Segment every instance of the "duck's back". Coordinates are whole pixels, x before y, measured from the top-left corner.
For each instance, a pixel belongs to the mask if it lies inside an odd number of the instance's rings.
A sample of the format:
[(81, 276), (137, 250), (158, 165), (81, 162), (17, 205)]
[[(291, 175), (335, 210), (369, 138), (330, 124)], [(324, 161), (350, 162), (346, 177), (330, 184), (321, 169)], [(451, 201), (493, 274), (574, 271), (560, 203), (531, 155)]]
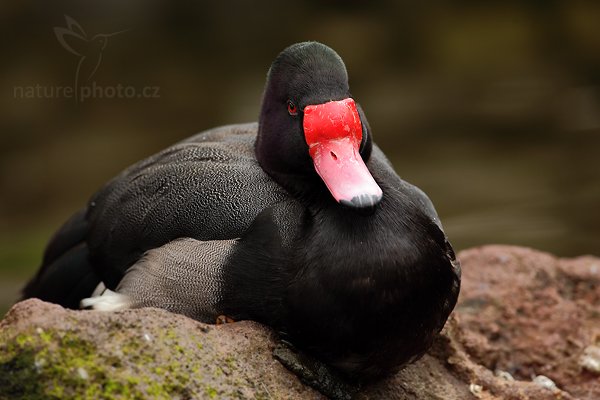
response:
[(127, 267), (137, 260), (146, 251), (181, 237), (188, 237), (200, 240), (220, 240), (240, 237), (262, 210), (286, 198), (286, 192), (263, 171), (255, 159), (253, 147), (257, 128), (256, 123), (221, 127), (203, 132), (176, 144), (128, 168), (108, 183), (90, 200), (87, 216), (89, 227), (88, 244), (93, 265), (109, 287), (116, 285)]

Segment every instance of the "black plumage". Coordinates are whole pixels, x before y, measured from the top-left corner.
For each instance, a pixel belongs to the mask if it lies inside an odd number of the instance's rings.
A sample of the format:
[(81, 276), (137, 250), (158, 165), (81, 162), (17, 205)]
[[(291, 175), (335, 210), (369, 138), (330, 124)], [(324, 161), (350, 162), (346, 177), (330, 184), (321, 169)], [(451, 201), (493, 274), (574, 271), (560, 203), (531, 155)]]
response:
[[(108, 183), (58, 231), (48, 245), (41, 269), (24, 290), (24, 297), (38, 297), (74, 308), (101, 283), (118, 293), (116, 307), (157, 306), (212, 323), (220, 313), (237, 319), (254, 319), (272, 326), (289, 340), (351, 376), (366, 378), (382, 376), (423, 355), (456, 303), (460, 282), (460, 269), (431, 202), (421, 190), (399, 178), (379, 148), (374, 145), (364, 111), (357, 104), (361, 133), (356, 150), (373, 179), (384, 196), (368, 195), (374, 204), (364, 204), (336, 198), (328, 180), (315, 172), (317, 160), (309, 153), (303, 125), (305, 106), (338, 103), (350, 97), (346, 68), (336, 52), (321, 44), (310, 42), (290, 46), (277, 57), (269, 72), (258, 124), (231, 125), (202, 132), (130, 167)], [(102, 308), (97, 299), (87, 303)]]

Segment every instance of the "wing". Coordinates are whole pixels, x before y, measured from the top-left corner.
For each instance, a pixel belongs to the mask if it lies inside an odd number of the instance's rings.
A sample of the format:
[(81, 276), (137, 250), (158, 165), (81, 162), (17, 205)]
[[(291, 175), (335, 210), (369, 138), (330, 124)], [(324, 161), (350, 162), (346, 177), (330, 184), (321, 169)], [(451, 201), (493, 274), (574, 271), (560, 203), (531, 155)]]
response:
[(218, 128), (179, 143), (131, 167), (112, 180), (92, 198), (88, 215), (90, 230), (88, 241), (92, 261), (109, 289), (114, 288), (127, 268), (135, 262), (145, 251), (159, 247), (177, 238), (186, 237), (204, 241), (233, 239), (242, 236), (254, 219), (262, 210), (287, 198), (286, 192), (269, 178), (257, 163), (254, 156), (253, 145), (257, 127), (253, 124), (243, 126)]
[(82, 306), (103, 310), (111, 310), (142, 307), (156, 307), (182, 314), (207, 323), (214, 323), (218, 315), (226, 315), (235, 319), (251, 319), (277, 325), (277, 319), (281, 312), (283, 293), (293, 273), (287, 254), (292, 237), (296, 236), (298, 225), (289, 226), (289, 221), (302, 219), (302, 208), (297, 202), (287, 201), (266, 209), (255, 218), (245, 235), (237, 239), (203, 241), (187, 237), (174, 240), (160, 247), (149, 250), (128, 269), (114, 292), (108, 291), (106, 295), (82, 300)]
[(85, 216), (86, 209), (82, 209), (71, 217), (54, 235), (46, 248), (42, 264), (35, 277), (30, 280), (23, 290), (23, 298), (37, 297), (43, 300), (60, 304), (65, 307), (78, 308), (80, 299), (89, 295), (101, 280), (94, 271), (88, 259), (89, 251), (85, 241), (89, 228)]
[(223, 270), (228, 258), (234, 251), (237, 244), (237, 240), (211, 241), (200, 241), (189, 238), (181, 238), (149, 251), (127, 270), (115, 292), (107, 291), (103, 295), (82, 300), (82, 306), (102, 310), (114, 310), (130, 308), (151, 307), (161, 308), (208, 323), (214, 323), (220, 314), (218, 307), (225, 285)]

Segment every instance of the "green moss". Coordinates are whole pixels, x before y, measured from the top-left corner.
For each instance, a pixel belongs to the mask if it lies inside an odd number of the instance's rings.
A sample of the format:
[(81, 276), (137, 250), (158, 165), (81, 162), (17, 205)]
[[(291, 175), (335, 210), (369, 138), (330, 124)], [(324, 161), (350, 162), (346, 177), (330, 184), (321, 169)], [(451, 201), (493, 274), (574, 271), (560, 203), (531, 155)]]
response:
[[(140, 338), (121, 335), (119, 330), (112, 330), (111, 347), (118, 350), (107, 352), (106, 348), (97, 348), (95, 344), (82, 338), (74, 332), (32, 328), (17, 334), (6, 331), (0, 332), (0, 399), (24, 398), (29, 399), (57, 399), (68, 398), (85, 400), (90, 399), (113, 400), (127, 399), (218, 398), (226, 395), (231, 398), (241, 398), (237, 390), (231, 393), (221, 393), (217, 382), (230, 381), (229, 374), (237, 367), (235, 358), (230, 356), (223, 360), (217, 357), (204, 358), (190, 349), (204, 349), (200, 338), (186, 338), (184, 343), (174, 330), (168, 329), (159, 334), (153, 331), (153, 337), (162, 344), (158, 347)], [(236, 388), (248, 384), (244, 382), (231, 382)]]
[(151, 382), (147, 390), (148, 395), (153, 399), (169, 399), (169, 395), (165, 390), (163, 386), (156, 382)]
[(164, 373), (164, 371), (162, 367), (160, 367), (156, 366), (158, 367), (154, 367), (153, 372), (157, 374), (158, 375), (163, 375)]
[(205, 389), (205, 393), (211, 398), (216, 398), (218, 395), (218, 391), (214, 388), (210, 386), (207, 386)]
[(140, 384), (140, 380), (141, 381), (139, 377), (129, 376), (125, 378), (128, 384), (132, 386), (136, 386)]
[[(94, 345), (69, 332), (46, 332), (39, 329), (37, 334), (21, 333), (11, 338), (4, 334), (0, 338), (0, 378), (0, 398), (55, 399), (61, 398), (114, 400), (119, 399), (142, 399), (148, 397), (140, 387), (140, 378), (130, 376), (123, 376), (116, 372), (121, 363), (117, 356), (99, 357)], [(169, 390), (161, 387), (160, 383), (154, 382), (155, 392), (162, 390), (164, 398), (168, 398)], [(112, 369), (112, 373), (107, 370)]]
[(31, 336), (23, 334), (19, 334), (16, 338), (15, 340), (17, 345), (21, 347), (25, 346), (27, 344), (32, 341), (32, 340)]
[(180, 353), (181, 354), (183, 354), (185, 351), (183, 347), (180, 345), (178, 344), (174, 346), (174, 350)]
[(233, 369), (236, 367), (235, 358), (234, 360), (233, 356), (227, 356), (225, 359), (225, 361), (227, 365), (228, 368)]
[(12, 399), (13, 398), (29, 398), (34, 400), (43, 398), (43, 391), (41, 385), (37, 378), (37, 374), (33, 366), (35, 365), (35, 352), (31, 350), (23, 350), (18, 355), (14, 355), (3, 353), (0, 357), (0, 398)]
[(178, 339), (178, 337), (174, 330), (170, 329), (167, 329), (164, 333), (162, 338), (164, 339), (162, 340), (177, 341)]
[(41, 340), (46, 344), (50, 344), (53, 338), (51, 333), (47, 333), (40, 328), (36, 331), (39, 335)]

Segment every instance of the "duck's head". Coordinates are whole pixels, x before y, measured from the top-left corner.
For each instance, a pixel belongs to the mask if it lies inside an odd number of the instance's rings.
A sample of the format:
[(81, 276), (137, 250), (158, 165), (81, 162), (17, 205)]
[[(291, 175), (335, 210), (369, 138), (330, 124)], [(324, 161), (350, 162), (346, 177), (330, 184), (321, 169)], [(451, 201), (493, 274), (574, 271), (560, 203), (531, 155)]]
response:
[(372, 145), (369, 127), (363, 112), (349, 93), (348, 75), (344, 63), (334, 50), (318, 42), (305, 42), (292, 45), (281, 52), (274, 61), (268, 73), (259, 121), (259, 130), (256, 145), (256, 154), (261, 167), (277, 180), (318, 175), (337, 202), (353, 208), (365, 208), (375, 206), (382, 199), (382, 191), (373, 178), (365, 163), (370, 156)]

